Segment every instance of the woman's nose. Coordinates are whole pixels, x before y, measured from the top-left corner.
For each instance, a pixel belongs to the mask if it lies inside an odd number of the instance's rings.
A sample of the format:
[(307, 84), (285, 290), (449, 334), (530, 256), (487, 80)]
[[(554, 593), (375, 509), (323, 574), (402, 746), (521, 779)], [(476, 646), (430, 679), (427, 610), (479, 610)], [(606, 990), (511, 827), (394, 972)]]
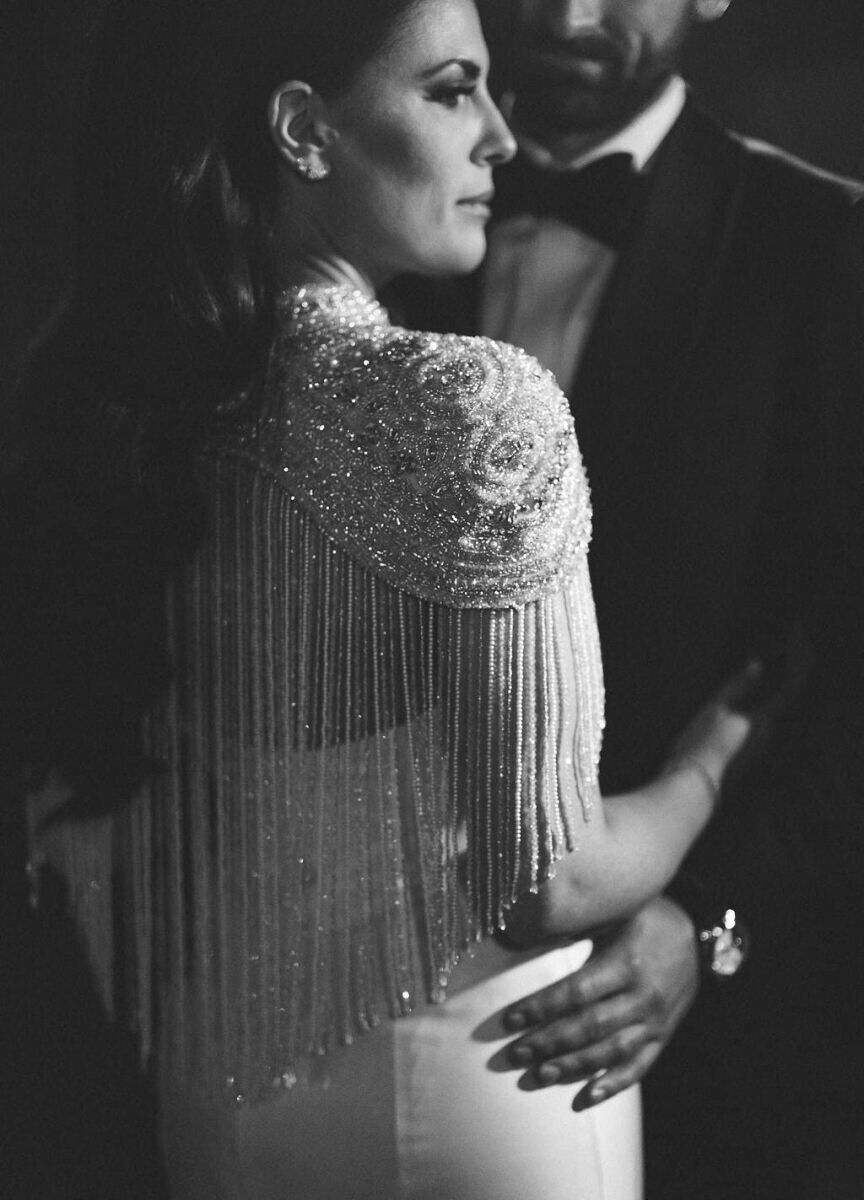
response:
[(488, 102), (487, 127), (483, 138), (478, 148), (480, 161), (493, 166), (497, 166), (512, 160), (518, 148), (515, 139), (500, 110), (490, 98)]

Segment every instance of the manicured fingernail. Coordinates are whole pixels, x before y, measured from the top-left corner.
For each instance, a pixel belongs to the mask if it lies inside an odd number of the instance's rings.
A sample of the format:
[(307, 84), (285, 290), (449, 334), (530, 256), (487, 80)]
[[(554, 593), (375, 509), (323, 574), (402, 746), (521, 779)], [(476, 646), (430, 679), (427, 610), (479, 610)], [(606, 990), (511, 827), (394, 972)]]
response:
[(511, 1031), (516, 1031), (524, 1029), (527, 1025), (527, 1019), (524, 1013), (516, 1011), (517, 1012), (509, 1012), (504, 1014), (503, 1021), (505, 1028)]
[(519, 1065), (528, 1065), (534, 1060), (534, 1052), (531, 1046), (525, 1045), (517, 1045), (511, 1049), (510, 1054), (512, 1061)]
[(538, 1067), (537, 1072), (538, 1081), (545, 1086), (555, 1084), (560, 1080), (562, 1072), (560, 1068), (553, 1064), (545, 1063)]
[(607, 1087), (599, 1083), (597, 1084), (592, 1084), (590, 1088), (590, 1094), (592, 1101), (596, 1103), (606, 1099), (609, 1093)]

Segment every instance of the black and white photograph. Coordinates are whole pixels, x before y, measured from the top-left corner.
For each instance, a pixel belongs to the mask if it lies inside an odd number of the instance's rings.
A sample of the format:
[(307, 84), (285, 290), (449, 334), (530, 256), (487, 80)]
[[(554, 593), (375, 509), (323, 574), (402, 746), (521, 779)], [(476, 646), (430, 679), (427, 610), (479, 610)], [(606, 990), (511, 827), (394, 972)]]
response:
[(10, 0), (0, 23), (4, 108), (0, 197), (0, 1007), (1, 1200), (864, 1200), (864, 3), (843, 0)]

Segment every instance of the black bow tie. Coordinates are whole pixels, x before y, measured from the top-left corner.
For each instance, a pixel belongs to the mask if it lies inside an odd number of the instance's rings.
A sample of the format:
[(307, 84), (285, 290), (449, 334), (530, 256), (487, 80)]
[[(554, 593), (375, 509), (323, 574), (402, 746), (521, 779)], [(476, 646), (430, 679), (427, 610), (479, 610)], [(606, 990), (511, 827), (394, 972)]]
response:
[(497, 179), (496, 215), (503, 217), (526, 213), (542, 216), (552, 216), (583, 231), (595, 239), (618, 249), (625, 240), (645, 191), (647, 179), (634, 168), (632, 156), (624, 153), (615, 153), (598, 159), (580, 169), (568, 172), (544, 170), (521, 158), (511, 167), (502, 169)]

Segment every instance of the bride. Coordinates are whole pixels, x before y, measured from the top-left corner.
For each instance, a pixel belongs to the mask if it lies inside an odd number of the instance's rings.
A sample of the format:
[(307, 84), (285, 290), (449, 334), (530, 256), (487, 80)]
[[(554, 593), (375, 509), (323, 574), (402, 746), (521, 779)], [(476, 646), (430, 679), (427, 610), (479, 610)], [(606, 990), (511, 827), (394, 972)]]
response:
[[(164, 1156), (173, 1199), (635, 1200), (641, 1194), (638, 1092), (573, 1113), (573, 1087), (524, 1090), (502, 1064), (501, 1007), (579, 967), (591, 945), (580, 938), (660, 892), (712, 812), (721, 775), (749, 728), (719, 697), (657, 780), (633, 794), (601, 800), (596, 785), (603, 719), (602, 675), (587, 566), (591, 504), (566, 404), (550, 375), (520, 350), (483, 339), (412, 333), (391, 325), (375, 291), (398, 274), (470, 272), (483, 257), (494, 167), (514, 154), (513, 140), (487, 89), (488, 59), (473, 0), (140, 0), (115, 6), (97, 60), (82, 153), (79, 275), (66, 313), (34, 355), (25, 387), (32, 436), (66, 514), (65, 566), (88, 601), (43, 621), (54, 587), (20, 616), (52, 650), (32, 657), (22, 688), (44, 725), (26, 751), (32, 874), (60, 873), (107, 1010), (135, 1032), (159, 1096)], [(53, 692), (31, 676), (51, 656)]]

